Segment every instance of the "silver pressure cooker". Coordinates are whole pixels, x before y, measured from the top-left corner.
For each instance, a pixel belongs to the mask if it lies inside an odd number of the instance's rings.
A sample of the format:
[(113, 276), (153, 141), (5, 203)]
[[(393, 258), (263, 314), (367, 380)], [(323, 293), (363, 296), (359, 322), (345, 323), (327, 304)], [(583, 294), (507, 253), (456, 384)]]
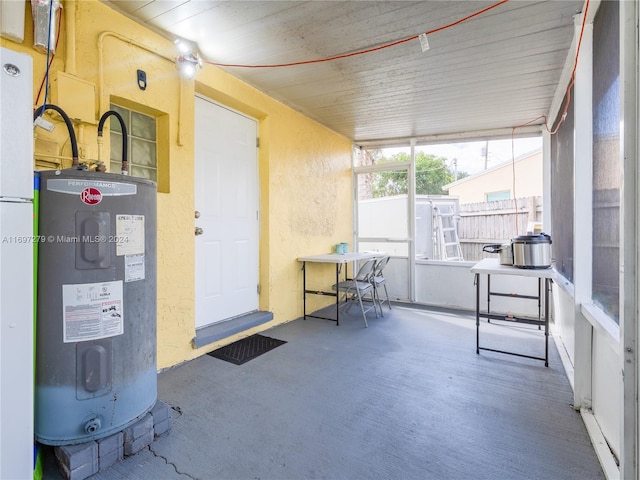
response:
[(483, 251), (489, 253), (495, 253), (499, 254), (500, 264), (509, 266), (513, 265), (513, 257), (512, 246), (509, 242), (504, 244), (488, 244), (483, 247)]
[(512, 239), (511, 243), (513, 254), (513, 266), (525, 269), (542, 269), (551, 267), (551, 239), (549, 235), (543, 233), (531, 235), (531, 234), (518, 236)]

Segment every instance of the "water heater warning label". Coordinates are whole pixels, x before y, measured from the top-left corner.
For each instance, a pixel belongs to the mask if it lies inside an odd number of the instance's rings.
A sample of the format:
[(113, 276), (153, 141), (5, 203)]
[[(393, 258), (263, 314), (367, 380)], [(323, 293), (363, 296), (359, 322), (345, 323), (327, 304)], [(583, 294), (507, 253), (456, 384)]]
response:
[(130, 282), (144, 280), (145, 278), (145, 254), (139, 254), (137, 255), (125, 255), (125, 282)]
[(145, 231), (144, 227), (145, 219), (144, 215), (134, 215), (118, 214), (116, 217), (116, 237), (119, 239), (116, 245), (116, 255), (120, 256), (125, 255), (140, 255), (145, 253)]
[(68, 343), (101, 339), (124, 334), (123, 307), (123, 281), (118, 281), (96, 283), (63, 285), (63, 342)]

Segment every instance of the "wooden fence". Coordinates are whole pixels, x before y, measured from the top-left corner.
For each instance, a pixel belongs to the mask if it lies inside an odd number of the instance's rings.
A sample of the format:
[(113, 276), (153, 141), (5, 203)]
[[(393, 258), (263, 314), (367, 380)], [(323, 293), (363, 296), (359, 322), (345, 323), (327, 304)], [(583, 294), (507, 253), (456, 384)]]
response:
[(459, 211), (458, 234), (464, 261), (477, 261), (484, 258), (497, 256), (482, 252), (483, 246), (487, 244), (508, 243), (515, 237), (526, 233), (529, 222), (542, 222), (542, 197), (532, 197), (471, 204), (460, 204)]

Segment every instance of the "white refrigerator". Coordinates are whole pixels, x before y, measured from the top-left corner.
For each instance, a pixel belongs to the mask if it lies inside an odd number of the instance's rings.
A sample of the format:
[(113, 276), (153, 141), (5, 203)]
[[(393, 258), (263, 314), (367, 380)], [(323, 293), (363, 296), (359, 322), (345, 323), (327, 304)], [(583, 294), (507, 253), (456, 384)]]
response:
[(33, 206), (33, 77), (31, 56), (0, 47), (0, 479), (20, 479), (33, 477), (34, 457), (33, 418), (34, 370), (34, 339)]

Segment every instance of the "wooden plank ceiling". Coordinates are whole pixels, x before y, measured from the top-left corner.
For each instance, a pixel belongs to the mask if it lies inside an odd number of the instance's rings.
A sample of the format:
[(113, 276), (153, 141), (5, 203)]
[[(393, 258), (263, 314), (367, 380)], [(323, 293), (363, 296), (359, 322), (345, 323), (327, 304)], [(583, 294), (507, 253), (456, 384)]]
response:
[[(574, 16), (583, 9), (583, 0), (526, 1), (511, 0), (459, 24), (427, 35), (430, 49), (423, 53), (418, 38), (380, 50), (337, 60), (284, 67), (262, 68), (222, 67), (233, 75), (358, 143), (485, 131), (513, 127), (547, 114), (568, 55), (574, 31)], [(172, 38), (182, 38), (195, 42), (205, 62), (226, 64), (261, 65), (311, 61), (370, 49), (415, 36), (450, 24), (497, 3), (490, 1), (296, 1), (132, 0), (104, 0), (108, 4), (141, 23)]]

